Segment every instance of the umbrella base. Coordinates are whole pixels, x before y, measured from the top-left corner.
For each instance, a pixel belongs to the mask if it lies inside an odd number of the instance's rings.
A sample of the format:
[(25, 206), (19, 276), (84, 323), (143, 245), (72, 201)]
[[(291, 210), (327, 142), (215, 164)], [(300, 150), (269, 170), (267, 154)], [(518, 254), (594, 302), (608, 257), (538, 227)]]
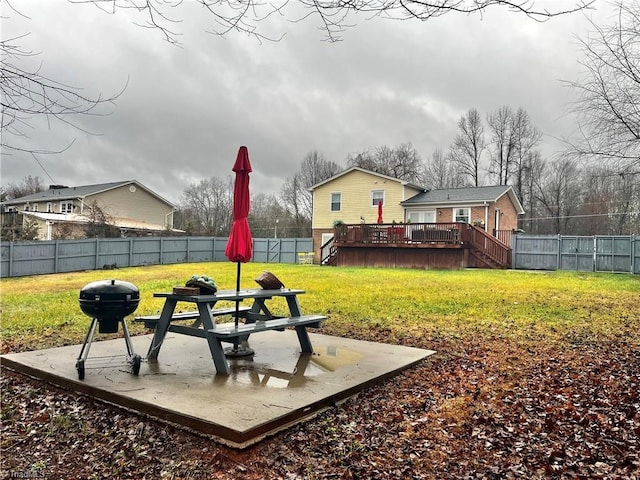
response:
[(234, 358), (238, 358), (250, 356), (254, 355), (254, 350), (249, 347), (241, 345), (236, 346), (238, 347), (230, 347), (226, 348), (224, 352), (226, 357)]

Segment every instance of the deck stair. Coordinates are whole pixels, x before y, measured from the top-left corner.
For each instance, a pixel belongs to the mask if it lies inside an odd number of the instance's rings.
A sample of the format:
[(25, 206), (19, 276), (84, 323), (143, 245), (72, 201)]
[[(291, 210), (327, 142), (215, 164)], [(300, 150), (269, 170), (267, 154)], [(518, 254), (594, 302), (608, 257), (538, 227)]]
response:
[(489, 268), (498, 269), (507, 269), (511, 267), (511, 249), (505, 244), (495, 237), (489, 234), (483, 229), (473, 225), (469, 225), (469, 238), (470, 254)]

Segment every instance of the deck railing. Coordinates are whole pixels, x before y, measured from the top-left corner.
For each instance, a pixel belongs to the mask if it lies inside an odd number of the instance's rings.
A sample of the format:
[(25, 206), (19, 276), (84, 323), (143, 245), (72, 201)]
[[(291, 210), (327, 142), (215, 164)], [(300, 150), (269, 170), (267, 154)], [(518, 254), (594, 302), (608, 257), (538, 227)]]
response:
[(462, 244), (468, 237), (469, 225), (464, 223), (408, 223), (406, 224), (343, 224), (335, 226), (334, 241), (339, 244), (351, 243), (366, 244), (404, 244), (437, 243)]

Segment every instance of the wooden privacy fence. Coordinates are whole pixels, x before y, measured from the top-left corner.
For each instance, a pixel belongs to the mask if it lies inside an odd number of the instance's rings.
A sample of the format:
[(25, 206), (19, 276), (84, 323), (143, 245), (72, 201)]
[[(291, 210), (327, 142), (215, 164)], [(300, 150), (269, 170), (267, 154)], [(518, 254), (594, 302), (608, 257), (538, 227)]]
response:
[[(224, 253), (228, 238), (198, 237), (136, 237), (123, 239), (117, 238), (104, 238), (26, 242), (2, 242), (0, 246), (0, 277), (12, 277), (136, 266), (217, 261), (228, 261)], [(298, 263), (301, 252), (306, 257), (313, 249), (312, 238), (284, 238), (282, 239), (254, 239), (252, 261), (270, 263)]]
[(562, 270), (629, 273), (640, 274), (640, 236), (636, 235), (624, 236), (564, 236), (558, 235), (550, 236), (519, 234), (513, 236), (511, 241), (512, 253), (512, 265), (514, 269), (553, 270)]

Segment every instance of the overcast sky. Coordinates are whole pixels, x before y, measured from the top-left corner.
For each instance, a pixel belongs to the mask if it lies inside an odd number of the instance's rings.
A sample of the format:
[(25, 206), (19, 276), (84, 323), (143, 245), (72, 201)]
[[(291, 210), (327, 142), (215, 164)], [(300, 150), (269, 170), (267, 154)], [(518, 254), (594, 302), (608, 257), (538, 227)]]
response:
[[(293, 23), (272, 15), (263, 25), (265, 34), (287, 33), (280, 42), (262, 42), (234, 32), (223, 38), (210, 34), (212, 17), (187, 1), (171, 15), (184, 21), (170, 27), (180, 33), (181, 48), (164, 41), (160, 32), (135, 26), (144, 20), (129, 10), (111, 16), (88, 4), (72, 4), (64, 0), (24, 0), (13, 2), (28, 19), (3, 8), (2, 40), (30, 32), (20, 43), (24, 49), (41, 54), (30, 59), (48, 77), (82, 89), (82, 94), (110, 96), (125, 88), (106, 116), (76, 117), (69, 119), (92, 135), (58, 122), (31, 121), (25, 139), (5, 137), (5, 142), (35, 150), (58, 150), (75, 143), (60, 155), (38, 155), (42, 168), (30, 154), (2, 152), (2, 185), (19, 182), (28, 175), (41, 177), (45, 184), (81, 185), (135, 179), (176, 204), (185, 188), (205, 178), (228, 176), (240, 145), (247, 145), (253, 169), (251, 192), (278, 193), (285, 178), (297, 171), (307, 152), (318, 150), (326, 159), (343, 165), (347, 156), (377, 146), (411, 142), (424, 160), (437, 148), (446, 150), (456, 134), (458, 119), (474, 106), (483, 116), (503, 105), (526, 108), (533, 123), (545, 133), (544, 153), (548, 156), (559, 148), (552, 138), (568, 134), (574, 127), (572, 117), (566, 114), (571, 92), (561, 80), (576, 80), (580, 71), (577, 35), (583, 36), (589, 27), (584, 15), (574, 14), (539, 23), (500, 7), (487, 10), (483, 16), (450, 14), (423, 23), (359, 17), (350, 19), (358, 25), (345, 31), (341, 43), (327, 43), (316, 19)], [(539, 5), (570, 8), (574, 1), (552, 0)], [(601, 10), (586, 15), (605, 18)], [(596, 0), (596, 8), (605, 8), (604, 0)]]

